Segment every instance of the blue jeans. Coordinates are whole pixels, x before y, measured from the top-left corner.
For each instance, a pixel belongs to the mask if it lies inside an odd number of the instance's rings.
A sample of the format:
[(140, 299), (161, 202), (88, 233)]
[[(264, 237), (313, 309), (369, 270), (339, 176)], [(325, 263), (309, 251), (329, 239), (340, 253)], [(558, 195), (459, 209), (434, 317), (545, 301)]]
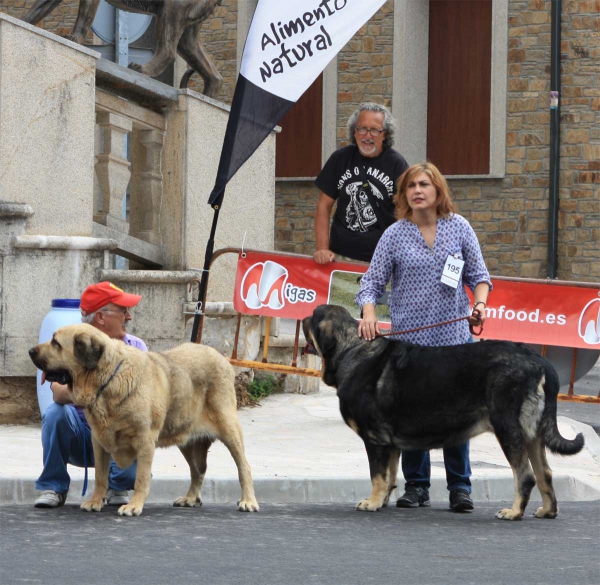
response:
[[(448, 490), (463, 489), (471, 494), (471, 470), (469, 458), (469, 442), (443, 449), (444, 461), (446, 472)], [(411, 485), (422, 488), (429, 489), (430, 485), (431, 468), (429, 451), (409, 451), (403, 450), (401, 458), (402, 468), (407, 487)]]
[[(90, 426), (82, 420), (74, 406), (53, 403), (45, 410), (42, 420), (43, 472), (36, 482), (36, 490), (52, 490), (59, 493), (65, 494), (69, 491), (70, 479), (67, 469), (67, 463), (80, 467), (94, 467), (94, 459)], [(136, 476), (137, 462), (122, 470), (111, 459), (108, 485), (109, 489), (120, 490), (133, 490)]]

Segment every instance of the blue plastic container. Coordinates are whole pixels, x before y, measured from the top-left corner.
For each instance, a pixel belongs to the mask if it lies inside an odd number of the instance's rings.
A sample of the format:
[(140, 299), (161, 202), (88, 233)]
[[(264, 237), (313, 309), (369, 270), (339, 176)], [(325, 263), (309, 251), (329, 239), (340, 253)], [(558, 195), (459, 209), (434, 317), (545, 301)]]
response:
[[(45, 317), (42, 322), (39, 337), (39, 343), (43, 343), (49, 341), (56, 330), (63, 326), (73, 324), (81, 323), (80, 299), (53, 299), (50, 312)], [(41, 383), (41, 371), (37, 369), (37, 392), (38, 402), (41, 414), (43, 415), (46, 409), (53, 401), (52, 393), (49, 382)]]

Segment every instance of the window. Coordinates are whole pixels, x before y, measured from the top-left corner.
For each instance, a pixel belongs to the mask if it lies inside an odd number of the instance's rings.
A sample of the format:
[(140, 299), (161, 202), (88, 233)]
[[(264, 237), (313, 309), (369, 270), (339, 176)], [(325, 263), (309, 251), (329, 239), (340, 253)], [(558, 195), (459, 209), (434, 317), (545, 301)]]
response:
[(429, 10), (428, 109), (427, 124), (427, 159), (434, 163), (446, 175), (484, 175), (490, 173), (490, 122), (492, 43), (492, 0), (465, 0), (459, 1), (431, 0)]
[(508, 14), (509, 0), (394, 0), (394, 47), (393, 112), (400, 126), (395, 146), (411, 164), (430, 159), (449, 177), (499, 178), (505, 176), (507, 107)]
[(320, 75), (278, 124), (283, 130), (277, 135), (276, 152), (276, 176), (280, 178), (301, 177), (314, 177), (320, 172), (322, 161), (323, 96), (323, 75)]

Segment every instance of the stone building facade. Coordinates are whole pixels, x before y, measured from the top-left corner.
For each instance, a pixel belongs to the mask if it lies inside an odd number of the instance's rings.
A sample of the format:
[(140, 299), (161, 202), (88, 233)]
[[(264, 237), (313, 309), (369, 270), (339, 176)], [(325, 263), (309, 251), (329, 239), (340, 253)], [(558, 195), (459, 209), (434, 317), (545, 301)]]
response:
[[(550, 0), (509, 0), (508, 7), (506, 132), (504, 177), (494, 178), (450, 178), (449, 182), (460, 213), (467, 217), (478, 234), (489, 269), (495, 275), (545, 279), (547, 262), (550, 119), (549, 99), (550, 85)], [(600, 1), (567, 0), (563, 2), (561, 55), (562, 69), (560, 194), (558, 258), (558, 279), (597, 282), (600, 278), (600, 35)], [(390, 105), (395, 113), (390, 79), (396, 70), (391, 47), (393, 36), (389, 31), (396, 3), (390, 0), (342, 51), (338, 59), (338, 104), (337, 133), (338, 147), (346, 144), (345, 120), (359, 102), (370, 100)], [(312, 226), (317, 190), (307, 181), (279, 183), (276, 224), (279, 249), (312, 255), (314, 248), (314, 234)]]
[[(489, 269), (495, 275), (535, 278), (546, 278), (549, 203), (551, 0), (494, 0), (494, 47), (495, 96), (492, 144), (494, 167), (488, 176), (449, 176), (449, 181), (458, 209), (477, 231)], [(600, 281), (600, 0), (563, 0), (562, 5), (562, 45), (561, 142), (558, 265), (558, 279), (595, 282)], [(410, 92), (426, 86), (418, 56), (411, 55), (411, 47), (427, 49), (427, 34), (419, 34), (423, 16), (429, 0), (388, 0), (338, 55), (336, 62), (327, 70), (323, 97), (324, 123), (322, 154), (325, 161), (333, 149), (346, 143), (345, 121), (358, 104), (369, 99), (390, 106), (395, 116), (401, 118), (399, 139), (395, 145), (412, 164), (425, 158), (421, 127), (426, 124), (426, 111), (413, 112), (414, 102), (425, 100), (422, 94)], [(232, 97), (243, 43), (256, 0), (225, 0), (203, 27), (203, 40), (225, 80), (220, 98), (228, 104)], [(279, 250), (308, 254), (314, 251), (313, 219), (318, 192), (309, 177), (277, 181), (276, 226), (276, 245)], [(63, 33), (72, 25), (79, 0), (65, 0), (44, 23), (45, 29)], [(0, 10), (21, 17), (34, 0), (0, 0)]]

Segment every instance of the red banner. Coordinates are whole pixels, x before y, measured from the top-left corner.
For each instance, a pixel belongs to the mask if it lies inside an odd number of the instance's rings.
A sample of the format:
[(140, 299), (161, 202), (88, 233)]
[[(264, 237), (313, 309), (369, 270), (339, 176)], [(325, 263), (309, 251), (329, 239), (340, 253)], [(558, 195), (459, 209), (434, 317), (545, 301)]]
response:
[(600, 349), (600, 290), (575, 286), (543, 284), (492, 279), (494, 288), (489, 297), (484, 337), (488, 339), (496, 339), (525, 342), (534, 344), (595, 349)]
[[(494, 289), (489, 297), (488, 314), (483, 337), (487, 339), (498, 339), (576, 348), (600, 349), (600, 288), (549, 284), (523, 281), (517, 282), (493, 278)], [(238, 260), (234, 300), (234, 307), (239, 313), (298, 319), (309, 316), (318, 305), (329, 303), (344, 306), (358, 319), (359, 312), (353, 300), (359, 288), (361, 275), (367, 270), (367, 265), (341, 262), (319, 265), (309, 258), (246, 251)], [(387, 307), (377, 307), (381, 323), (389, 321)]]

